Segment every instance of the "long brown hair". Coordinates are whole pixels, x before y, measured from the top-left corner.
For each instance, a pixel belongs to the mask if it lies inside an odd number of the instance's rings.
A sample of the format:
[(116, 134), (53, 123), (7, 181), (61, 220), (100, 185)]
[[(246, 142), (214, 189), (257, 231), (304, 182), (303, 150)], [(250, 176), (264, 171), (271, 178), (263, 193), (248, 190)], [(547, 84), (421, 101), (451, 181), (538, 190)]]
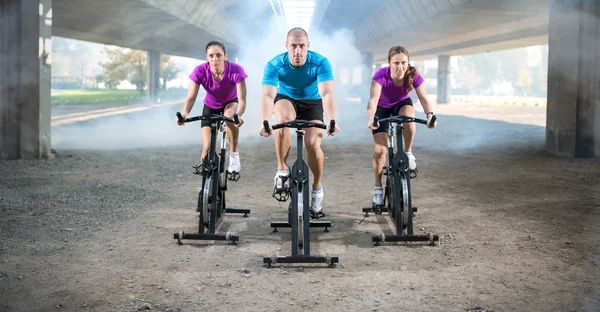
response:
[[(417, 69), (409, 64), (409, 65), (405, 74), (403, 84), (406, 88), (407, 92), (410, 92), (413, 88), (413, 84), (414, 80), (418, 74)], [(408, 51), (404, 47), (400, 46), (394, 46), (389, 49), (388, 56), (388, 64), (394, 55), (404, 53), (408, 58), (409, 63), (410, 61), (410, 57)]]

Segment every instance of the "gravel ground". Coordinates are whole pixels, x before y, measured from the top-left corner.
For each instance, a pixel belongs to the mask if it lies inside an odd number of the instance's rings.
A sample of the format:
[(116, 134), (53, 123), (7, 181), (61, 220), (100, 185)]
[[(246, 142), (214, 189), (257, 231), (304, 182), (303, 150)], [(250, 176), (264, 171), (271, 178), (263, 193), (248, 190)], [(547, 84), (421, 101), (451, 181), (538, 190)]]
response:
[[(419, 127), (415, 148), (420, 174), (413, 182), (413, 201), (419, 209), (415, 222), (418, 233), (432, 232), (442, 237), (437, 247), (415, 243), (372, 245), (370, 236), (391, 232), (393, 225), (383, 216), (363, 218), (361, 208), (369, 205), (373, 186), (371, 166), (372, 142), (360, 119), (343, 122), (340, 137), (324, 139), (323, 147), (326, 155), (324, 182), (325, 210), (334, 226), (328, 234), (313, 228), (312, 245), (315, 254), (334, 254), (341, 258), (337, 268), (324, 268), (319, 265), (286, 265), (268, 269), (262, 265), (262, 256), (290, 254), (290, 230), (271, 233), (269, 221), (286, 219), (286, 205), (271, 198), (272, 180), (276, 164), (272, 140), (257, 138), (253, 124), (245, 125), (246, 136), (241, 146), (243, 177), (228, 190), (228, 206), (252, 209), (249, 219), (236, 215), (227, 216), (218, 231), (240, 233), (241, 241), (237, 247), (220, 242), (187, 241), (178, 247), (172, 233), (196, 230), (196, 189), (201, 181), (190, 172), (200, 153), (191, 126), (157, 133), (147, 127), (152, 121), (147, 114), (110, 119), (111, 128), (98, 121), (77, 126), (52, 129), (57, 156), (48, 160), (0, 161), (0, 311), (280, 311), (319, 310), (344, 311), (596, 311), (600, 309), (599, 245), (600, 167), (597, 159), (569, 159), (547, 155), (543, 150), (544, 128), (536, 125), (544, 119), (544, 108), (503, 109), (481, 106), (439, 105), (440, 127), (431, 131)], [(123, 131), (109, 138), (111, 150), (97, 150), (110, 131), (126, 128), (118, 122), (133, 124), (134, 120), (146, 120), (136, 131)], [(174, 108), (164, 108), (158, 115), (173, 116)], [(90, 144), (79, 137), (90, 137), (94, 134)]]

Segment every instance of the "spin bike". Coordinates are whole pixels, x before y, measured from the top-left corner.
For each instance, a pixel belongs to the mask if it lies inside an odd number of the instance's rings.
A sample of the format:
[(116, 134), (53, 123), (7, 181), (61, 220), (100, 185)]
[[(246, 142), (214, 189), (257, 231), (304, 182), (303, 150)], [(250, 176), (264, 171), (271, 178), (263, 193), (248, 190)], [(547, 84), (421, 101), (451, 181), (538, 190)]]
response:
[[(292, 256), (278, 256), (276, 255), (263, 257), (263, 263), (270, 267), (275, 264), (280, 263), (325, 263), (332, 267), (339, 261), (337, 256), (323, 255), (311, 255), (310, 250), (310, 227), (324, 227), (326, 232), (328, 232), (328, 228), (332, 226), (330, 221), (309, 220), (309, 212), (311, 217), (319, 218), (320, 216), (315, 215), (310, 211), (309, 190), (309, 168), (303, 157), (303, 144), (304, 128), (316, 127), (322, 129), (326, 129), (326, 125), (303, 120), (297, 120), (293, 121), (272, 125), (273, 130), (284, 128), (295, 128), (297, 136), (297, 158), (292, 167), (290, 179), (291, 189), (274, 190), (273, 197), (282, 202), (287, 201), (291, 194), (291, 200), (288, 210), (288, 222), (272, 222), (271, 226), (276, 233), (278, 227), (291, 227), (292, 237)], [(270, 132), (268, 120), (264, 120), (263, 125), (266, 132)], [(330, 129), (335, 129), (335, 120), (330, 120)]]
[[(227, 140), (226, 133), (226, 122), (232, 122), (238, 125), (239, 121), (237, 114), (230, 118), (222, 115), (212, 114), (205, 115), (188, 118), (184, 120), (181, 114), (177, 112), (177, 118), (186, 123), (201, 120), (207, 120), (211, 122), (210, 145), (208, 153), (203, 159), (203, 163), (199, 166), (194, 166), (194, 174), (198, 174), (202, 176), (202, 188), (198, 188), (198, 202), (196, 212), (199, 213), (198, 233), (185, 233), (183, 230), (174, 234), (174, 239), (178, 239), (177, 244), (181, 245), (183, 239), (198, 240), (212, 240), (227, 241), (235, 244), (239, 239), (239, 235), (229, 233), (223, 234), (216, 233), (216, 229), (222, 220), (225, 213), (243, 213), (245, 218), (250, 213), (250, 209), (238, 209), (226, 208), (226, 199), (225, 194), (228, 180), (237, 181), (239, 178), (239, 173), (230, 173), (225, 170), (225, 161)], [(221, 133), (221, 148), (218, 155), (216, 151), (217, 132)]]
[[(377, 245), (386, 242), (398, 242), (421, 241), (429, 242), (430, 245), (434, 245), (439, 239), (438, 235), (433, 235), (429, 233), (426, 235), (418, 235), (414, 233), (413, 224), (413, 216), (416, 211), (416, 207), (412, 207), (410, 182), (411, 176), (408, 158), (403, 149), (403, 127), (402, 123), (409, 122), (413, 122), (427, 125), (427, 120), (419, 119), (413, 117), (403, 116), (394, 116), (382, 119), (375, 116), (373, 122), (373, 126), (383, 123), (389, 123), (388, 132), (388, 153), (387, 166), (383, 168), (383, 174), (387, 176), (384, 191), (384, 205), (374, 205), (368, 208), (363, 208), (364, 216), (368, 217), (370, 212), (377, 214), (388, 213), (395, 226), (396, 230), (395, 234), (386, 236), (383, 232), (379, 235), (372, 237), (372, 241)], [(432, 125), (436, 121), (437, 117), (434, 115), (431, 120)]]

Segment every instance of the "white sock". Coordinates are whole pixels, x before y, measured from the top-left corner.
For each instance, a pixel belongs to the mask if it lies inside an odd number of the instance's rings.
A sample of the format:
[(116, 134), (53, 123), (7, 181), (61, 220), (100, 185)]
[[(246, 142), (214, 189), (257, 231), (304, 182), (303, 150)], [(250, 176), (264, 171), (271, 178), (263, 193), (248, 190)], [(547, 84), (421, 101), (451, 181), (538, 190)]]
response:
[(233, 157), (239, 158), (239, 152), (230, 152), (230, 156)]
[(284, 174), (282, 175), (288, 175), (289, 173), (290, 172), (286, 169), (278, 169), (277, 174), (278, 172), (278, 175)]

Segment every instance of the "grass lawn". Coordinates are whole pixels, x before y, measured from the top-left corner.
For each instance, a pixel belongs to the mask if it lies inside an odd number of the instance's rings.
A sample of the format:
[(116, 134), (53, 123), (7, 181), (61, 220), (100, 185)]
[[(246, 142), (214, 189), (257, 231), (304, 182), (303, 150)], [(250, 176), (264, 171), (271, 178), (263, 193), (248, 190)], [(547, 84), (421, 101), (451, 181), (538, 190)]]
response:
[(144, 99), (146, 95), (141, 95), (139, 91), (135, 90), (57, 90), (52, 90), (51, 103), (54, 105), (67, 105), (90, 104), (122, 103), (138, 102)]
[[(94, 90), (65, 90), (53, 89), (51, 92), (51, 101), (52, 105), (68, 105), (91, 104), (117, 104), (138, 103), (144, 101), (147, 97), (147, 95), (142, 95), (138, 90), (114, 90), (110, 89)], [(187, 90), (179, 88), (171, 88), (170, 90), (159, 92), (159, 97), (165, 99), (171, 99), (184, 98), (187, 94)]]

